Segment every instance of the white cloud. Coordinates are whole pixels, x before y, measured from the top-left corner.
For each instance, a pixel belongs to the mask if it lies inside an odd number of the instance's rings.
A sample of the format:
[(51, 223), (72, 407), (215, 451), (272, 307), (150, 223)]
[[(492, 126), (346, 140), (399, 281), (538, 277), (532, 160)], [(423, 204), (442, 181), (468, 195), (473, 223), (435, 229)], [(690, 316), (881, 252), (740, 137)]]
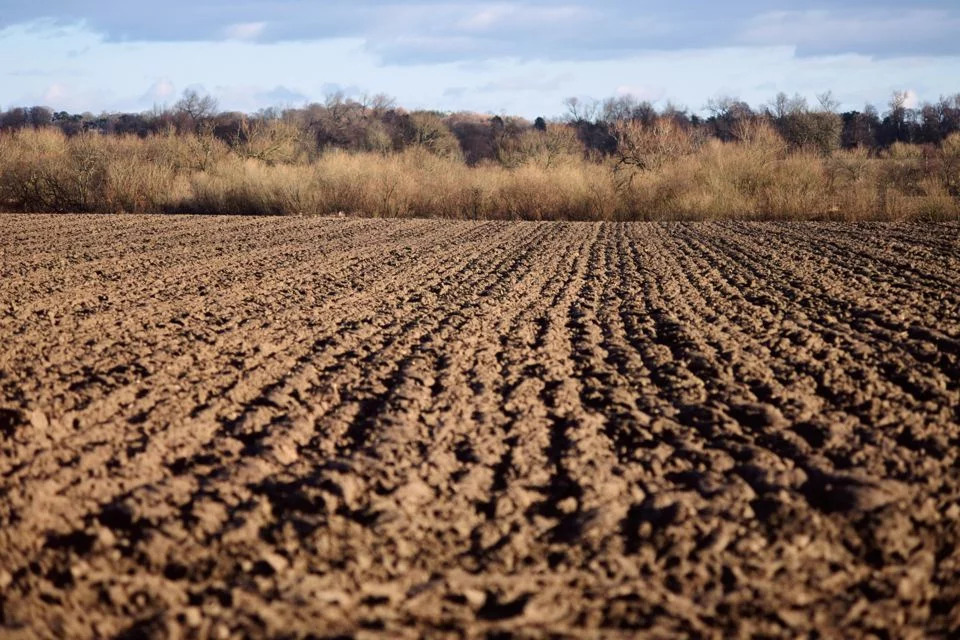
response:
[[(2, 106), (43, 104), (72, 112), (109, 110), (138, 111), (160, 104), (172, 104), (183, 89), (198, 83), (212, 89), (223, 109), (255, 110), (261, 107), (322, 99), (327, 92), (340, 87), (349, 93), (388, 93), (406, 108), (454, 108), (532, 116), (561, 114), (563, 100), (572, 95), (601, 98), (627, 92), (649, 100), (669, 101), (699, 111), (710, 97), (726, 92), (759, 106), (779, 91), (799, 92), (813, 102), (817, 93), (833, 88), (846, 109), (862, 109), (866, 100), (884, 108), (893, 90), (911, 88), (920, 102), (956, 92), (960, 56), (922, 56), (878, 57), (857, 54), (796, 56), (795, 46), (750, 46), (625, 53), (615, 59), (554, 60), (505, 54), (493, 60), (439, 63), (432, 60), (405, 64), (384, 64), (363, 38), (286, 42), (243, 41), (125, 42), (106, 39), (96, 32), (80, 30), (58, 37), (39, 38), (35, 32), (19, 27), (0, 31), (0, 75), (3, 79)], [(461, 43), (439, 39), (429, 44), (442, 50)], [(88, 46), (89, 52), (81, 59), (70, 58), (69, 51)], [(28, 70), (30, 74), (4, 75)]]
[(176, 92), (176, 88), (172, 81), (168, 78), (162, 78), (153, 83), (144, 94), (143, 99), (146, 101), (152, 101), (158, 103), (162, 103), (174, 97)]
[(913, 109), (919, 106), (920, 100), (917, 92), (912, 89), (908, 89), (905, 93), (905, 97), (904, 106), (909, 109)]
[(267, 25), (267, 22), (250, 22), (246, 23), (238, 23), (227, 26), (224, 31), (226, 38), (232, 40), (249, 41), (258, 39), (263, 33)]
[(48, 86), (42, 95), (43, 104), (57, 104), (66, 100), (70, 95), (69, 89), (64, 85), (59, 83), (55, 83)]
[(466, 30), (486, 30), (496, 25), (515, 13), (517, 9), (515, 6), (507, 5), (500, 5), (482, 9), (464, 18), (457, 23), (457, 26)]
[(103, 87), (79, 86), (68, 81), (61, 81), (43, 85), (37, 86), (35, 90), (26, 92), (16, 102), (17, 106), (44, 105), (57, 111), (64, 110), (75, 112), (97, 112), (103, 110), (106, 105), (112, 105), (115, 97), (110, 88)]
[(589, 12), (581, 7), (570, 5), (562, 5), (554, 7), (540, 7), (524, 6), (520, 4), (494, 4), (475, 10), (467, 16), (455, 22), (454, 26), (465, 31), (489, 31), (495, 28), (515, 28), (520, 27), (527, 28), (545, 24), (554, 26), (564, 23), (572, 23), (587, 16)]

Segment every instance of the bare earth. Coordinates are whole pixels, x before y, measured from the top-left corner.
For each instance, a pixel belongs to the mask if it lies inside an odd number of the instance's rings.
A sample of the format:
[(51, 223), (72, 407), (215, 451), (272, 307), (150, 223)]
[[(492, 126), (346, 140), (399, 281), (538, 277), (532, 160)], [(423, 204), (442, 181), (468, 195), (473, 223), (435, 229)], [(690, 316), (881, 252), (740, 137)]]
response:
[(692, 224), (592, 224), (110, 216), (1, 216), (0, 232), (0, 637), (465, 637), (803, 636), (817, 630), (821, 637), (959, 637), (960, 612), (960, 225)]

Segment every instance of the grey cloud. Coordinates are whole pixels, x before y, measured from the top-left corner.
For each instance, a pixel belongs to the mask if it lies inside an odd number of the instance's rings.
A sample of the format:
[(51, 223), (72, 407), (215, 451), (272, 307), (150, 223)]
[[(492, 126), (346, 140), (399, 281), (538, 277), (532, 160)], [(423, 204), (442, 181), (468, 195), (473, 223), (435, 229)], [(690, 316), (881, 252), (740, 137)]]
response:
[(849, 50), (883, 55), (888, 53), (917, 54), (959, 53), (958, 36), (960, 29), (960, 11), (941, 9), (927, 9), (912, 7), (906, 10), (878, 9), (867, 12), (846, 10), (830, 11), (820, 10), (767, 12), (749, 20), (740, 36), (741, 41), (748, 44), (775, 44), (787, 42), (797, 46), (801, 54), (811, 55), (836, 52), (838, 43), (843, 43)]
[(229, 38), (271, 42), (349, 37), (364, 39), (367, 49), (388, 64), (457, 62), (504, 57), (529, 59), (576, 60), (616, 58), (646, 50), (671, 50), (725, 46), (796, 45), (800, 54), (857, 53), (880, 56), (906, 54), (944, 55), (960, 53), (960, 9), (951, 1), (941, 0), (910, 4), (888, 0), (851, 0), (842, 4), (804, 0), (784, 1), (742, 0), (735, 4), (700, 0), (677, 7), (649, 1), (579, 0), (506, 0), (502, 2), (403, 2), (399, 0), (331, 0), (323, 3), (307, 0), (168, 0), (162, 4), (109, 0), (95, 2), (6, 0), (0, 27), (42, 19), (53, 25), (81, 21), (111, 40), (219, 40)]

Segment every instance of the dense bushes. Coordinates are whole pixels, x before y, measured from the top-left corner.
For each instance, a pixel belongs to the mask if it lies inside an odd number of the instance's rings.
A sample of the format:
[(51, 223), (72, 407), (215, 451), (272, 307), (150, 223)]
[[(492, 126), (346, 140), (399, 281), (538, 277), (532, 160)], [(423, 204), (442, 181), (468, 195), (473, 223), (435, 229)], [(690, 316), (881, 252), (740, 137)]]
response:
[(651, 105), (625, 96), (602, 103), (568, 100), (569, 117), (561, 123), (463, 113), (405, 112), (382, 95), (359, 101), (337, 95), (320, 104), (279, 112), (271, 109), (254, 115), (216, 112), (213, 100), (187, 93), (173, 111), (136, 115), (78, 117), (41, 108), (14, 109), (0, 115), (0, 209), (35, 211), (158, 212), (265, 214), (322, 214), (342, 211), (361, 215), (547, 219), (772, 218), (858, 219), (957, 218), (960, 196), (960, 97), (910, 111), (899, 93), (882, 120), (875, 111), (838, 115), (829, 93), (813, 109), (800, 97), (780, 94), (760, 112), (730, 97), (711, 101), (706, 120), (669, 106), (659, 112)]
[(616, 128), (619, 155), (596, 157), (584, 154), (571, 127), (553, 123), (501, 141), (497, 151), (501, 161), (468, 166), (445, 137), (435, 135), (436, 121), (410, 124), (421, 129), (419, 141), (398, 152), (332, 150), (321, 153), (310, 152), (294, 129), (280, 124), (242, 131), (241, 141), (231, 147), (209, 133), (164, 134), (141, 137), (86, 133), (70, 136), (51, 128), (26, 129), (0, 134), (0, 209), (30, 211), (175, 212), (243, 214), (329, 214), (341, 211), (367, 216), (605, 220), (746, 218), (845, 219), (960, 218), (960, 134), (953, 134), (939, 147), (895, 144), (878, 156), (861, 149), (827, 152), (814, 148), (794, 149), (766, 122), (741, 122), (731, 129), (732, 142), (702, 137), (687, 128), (662, 120), (646, 125), (635, 123)]

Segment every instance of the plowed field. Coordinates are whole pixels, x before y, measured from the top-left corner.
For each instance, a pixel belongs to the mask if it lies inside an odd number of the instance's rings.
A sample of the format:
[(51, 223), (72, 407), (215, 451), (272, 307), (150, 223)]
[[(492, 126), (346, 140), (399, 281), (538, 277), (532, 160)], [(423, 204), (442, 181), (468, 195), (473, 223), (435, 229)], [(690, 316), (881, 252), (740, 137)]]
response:
[(797, 224), (596, 224), (172, 217), (2, 216), (0, 225), (0, 637), (468, 637), (801, 636), (816, 631), (822, 637), (958, 637), (960, 621), (960, 226)]

